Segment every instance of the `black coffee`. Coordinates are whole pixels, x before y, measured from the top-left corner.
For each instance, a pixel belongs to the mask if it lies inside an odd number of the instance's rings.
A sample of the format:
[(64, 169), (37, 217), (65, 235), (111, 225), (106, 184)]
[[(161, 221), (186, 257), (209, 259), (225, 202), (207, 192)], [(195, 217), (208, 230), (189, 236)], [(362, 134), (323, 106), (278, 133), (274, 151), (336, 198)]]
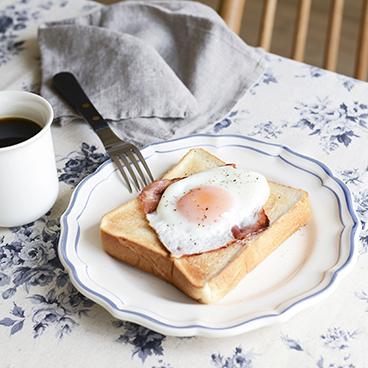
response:
[(13, 117), (6, 117), (4, 118), (0, 118), (0, 148), (14, 145), (23, 142), (37, 134), (42, 128), (40, 125), (31, 120), (25, 118)]

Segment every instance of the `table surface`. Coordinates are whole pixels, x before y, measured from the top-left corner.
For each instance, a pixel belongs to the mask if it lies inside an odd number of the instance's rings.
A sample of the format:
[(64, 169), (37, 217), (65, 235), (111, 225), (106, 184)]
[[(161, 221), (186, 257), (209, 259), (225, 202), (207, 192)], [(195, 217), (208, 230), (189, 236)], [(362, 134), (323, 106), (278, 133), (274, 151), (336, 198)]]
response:
[[(100, 307), (79, 294), (72, 286), (57, 257), (56, 250), (60, 227), (58, 221), (76, 184), (106, 159), (102, 146), (91, 130), (82, 122), (53, 127), (53, 133), (60, 184), (60, 194), (53, 211), (34, 223), (17, 229), (0, 229), (0, 367), (22, 367), (26, 362), (28, 367), (67, 367), (71, 366), (176, 368), (189, 366), (238, 368), (263, 367), (293, 367), (342, 368), (365, 367), (368, 361), (368, 208), (368, 84), (306, 65), (268, 54), (268, 69), (258, 82), (252, 87), (234, 111), (223, 121), (209, 124), (207, 131), (216, 134), (243, 134), (283, 144), (325, 162), (350, 188), (362, 225), (359, 244), (359, 259), (355, 268), (341, 283), (337, 291), (322, 302), (300, 313), (286, 322), (234, 337), (217, 339), (167, 337), (133, 324), (116, 320)], [(2, 0), (0, 4), (0, 89), (18, 89), (38, 91), (39, 61), (36, 38), (37, 25), (43, 22), (70, 17), (90, 11), (100, 5), (82, 0)]]

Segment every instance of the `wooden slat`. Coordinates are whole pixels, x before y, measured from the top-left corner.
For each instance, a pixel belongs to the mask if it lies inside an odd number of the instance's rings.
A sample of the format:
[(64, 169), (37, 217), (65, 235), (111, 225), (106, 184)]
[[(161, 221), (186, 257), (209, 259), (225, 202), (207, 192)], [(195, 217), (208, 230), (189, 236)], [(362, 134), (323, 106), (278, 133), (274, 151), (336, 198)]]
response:
[(337, 66), (339, 46), (340, 42), (342, 20), (343, 16), (344, 0), (332, 0), (332, 4), (329, 18), (329, 22), (327, 34), (325, 54), (324, 67), (329, 70), (335, 71)]
[(277, 4), (277, 0), (264, 0), (263, 10), (259, 40), (259, 45), (267, 51), (269, 51), (271, 46), (272, 37), (274, 21), (276, 10)]
[(366, 80), (368, 75), (368, 0), (364, 0), (362, 12), (361, 17), (361, 21), (359, 38), (358, 45), (356, 65), (355, 73), (355, 77), (362, 80)]
[(221, 0), (219, 9), (219, 13), (224, 20), (228, 27), (236, 33), (239, 34), (241, 27), (244, 8), (246, 0)]
[(300, 61), (304, 61), (305, 50), (307, 38), (309, 22), (311, 5), (312, 1), (310, 0), (299, 0), (298, 12), (296, 20), (295, 30), (291, 57), (295, 60)]

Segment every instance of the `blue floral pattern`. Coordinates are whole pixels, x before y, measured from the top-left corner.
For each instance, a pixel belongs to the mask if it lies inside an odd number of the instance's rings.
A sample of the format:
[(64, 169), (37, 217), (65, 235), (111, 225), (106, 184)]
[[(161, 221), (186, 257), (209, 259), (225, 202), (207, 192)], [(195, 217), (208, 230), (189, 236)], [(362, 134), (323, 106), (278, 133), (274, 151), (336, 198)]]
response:
[(22, 308), (15, 303), (13, 301), (13, 307), (10, 312), (11, 316), (10, 317), (6, 317), (0, 320), (0, 326), (10, 327), (10, 334), (13, 335), (18, 332), (22, 329), (24, 324), (25, 316), (23, 308)]
[(295, 78), (319, 78), (327, 75), (327, 71), (323, 69), (316, 67), (316, 66), (304, 64), (302, 68), (299, 68), (303, 70), (303, 71), (304, 72), (295, 74)]
[(349, 348), (349, 344), (352, 339), (355, 339), (358, 334), (357, 330), (352, 331), (344, 330), (339, 327), (333, 327), (328, 329), (326, 333), (321, 335), (321, 339), (323, 340), (325, 346), (326, 346), (331, 349), (335, 349), (342, 350)]
[[(30, 311), (25, 311), (14, 304), (11, 315), (19, 317), (19, 321), (11, 317), (5, 317), (1, 320), (0, 325), (11, 328), (11, 335), (22, 329), (25, 318), (25, 312), (31, 318), (34, 338), (42, 335), (45, 330), (51, 327), (55, 329), (57, 338), (61, 338), (72, 331), (74, 327), (78, 326), (78, 321), (83, 315), (87, 315), (94, 303), (77, 292), (71, 284), (67, 275), (57, 256), (57, 246), (59, 238), (60, 228), (59, 220), (53, 218), (52, 213), (49, 213), (36, 222), (12, 229), (9, 237), (0, 236), (0, 288), (2, 300), (13, 299), (19, 288), (23, 288), (34, 306)], [(107, 154), (98, 153), (96, 147), (83, 142), (79, 151), (73, 151), (66, 157), (60, 160), (63, 165), (59, 171), (59, 180), (69, 185), (75, 185), (86, 176), (92, 172), (103, 162), (107, 159)], [(33, 289), (40, 287), (49, 290), (44, 294), (33, 293)]]
[(238, 111), (232, 111), (228, 116), (221, 121), (216, 123), (213, 128), (214, 133), (218, 133), (222, 130), (228, 127), (232, 124), (234, 118), (238, 115)]
[(264, 73), (256, 83), (250, 88), (249, 93), (253, 95), (255, 95), (260, 87), (278, 83), (277, 79), (273, 73), (273, 71), (272, 70), (268, 70), (268, 71)]
[(158, 365), (155, 365), (151, 367), (153, 368), (174, 368), (171, 364), (167, 363), (166, 364), (163, 360), (159, 359), (158, 361)]
[[(12, 236), (10, 241), (5, 241), (4, 236), (0, 240), (0, 267), (1, 271), (0, 282), (1, 297), (5, 300), (14, 298), (19, 288), (23, 288), (29, 298), (36, 306), (29, 311), (25, 311), (15, 304), (10, 314), (22, 318), (10, 325), (11, 317), (5, 317), (0, 325), (12, 327), (11, 334), (15, 333), (22, 329), (26, 313), (31, 318), (33, 325), (34, 337), (39, 337), (50, 325), (55, 327), (57, 336), (61, 338), (72, 330), (78, 323), (76, 319), (87, 313), (94, 303), (79, 294), (71, 285), (68, 277), (56, 255), (56, 250), (60, 228), (58, 221), (51, 218), (51, 213), (36, 222), (22, 227), (12, 229)], [(33, 292), (33, 289), (41, 287), (49, 290), (45, 296)]]
[(360, 219), (361, 225), (360, 242), (361, 240), (361, 253), (368, 253), (368, 189), (365, 188), (368, 182), (368, 168), (363, 169), (365, 170), (360, 170), (356, 168), (351, 168), (339, 171), (341, 178), (350, 188), (354, 189), (353, 196), (357, 213)]
[(358, 80), (347, 77), (342, 75), (338, 75), (338, 78), (343, 87), (349, 92), (351, 92), (356, 85), (360, 83)]
[(70, 334), (74, 327), (78, 325), (77, 319), (88, 313), (94, 304), (91, 300), (87, 299), (79, 293), (69, 284), (61, 292), (51, 289), (45, 296), (38, 294), (34, 294), (29, 297), (35, 305), (35, 307), (32, 313), (32, 319), (34, 335), (35, 338), (39, 337), (47, 328), (53, 326), (56, 332), (57, 338), (62, 338), (66, 334)]
[(254, 130), (247, 133), (252, 136), (259, 136), (266, 139), (274, 139), (279, 137), (291, 129), (297, 129), (301, 132), (307, 132), (308, 135), (318, 138), (318, 143), (326, 153), (331, 153), (337, 149), (343, 147), (347, 147), (356, 139), (360, 138), (362, 133), (368, 136), (368, 105), (357, 101), (350, 104), (342, 103), (336, 107), (327, 97), (319, 98), (310, 103), (302, 102), (297, 103), (294, 108), (297, 113), (298, 117), (296, 121), (281, 121), (277, 122), (269, 121), (254, 124)]
[(62, 8), (66, 6), (69, 0), (45, 0), (35, 6), (33, 6), (30, 0), (16, 0), (11, 4), (0, 10), (0, 66), (11, 60), (13, 56), (17, 55), (25, 48), (25, 41), (22, 37), (22, 31), (27, 27), (29, 23), (39, 20), (43, 11), (49, 10), (55, 6)]
[(281, 336), (281, 340), (287, 345), (289, 349), (299, 351), (304, 351), (304, 350), (301, 345), (298, 341), (291, 338), (286, 335), (282, 335), (284, 336)]
[(245, 351), (241, 346), (237, 346), (232, 354), (228, 356), (225, 356), (219, 353), (212, 353), (211, 358), (212, 365), (216, 368), (250, 368), (254, 367), (253, 362), (253, 357), (254, 357), (253, 353), (249, 351)]
[(11, 59), (12, 56), (17, 54), (24, 49), (24, 40), (19, 40), (17, 35), (18, 31), (26, 27), (25, 22), (29, 20), (29, 15), (26, 13), (17, 11), (15, 6), (11, 5), (6, 8), (0, 12), (0, 65), (4, 64)]
[(355, 293), (356, 297), (365, 303), (367, 307), (366, 311), (368, 312), (368, 292), (363, 290), (364, 291), (357, 292)]
[(287, 124), (278, 125), (274, 124), (272, 121), (262, 122), (254, 125), (254, 130), (248, 134), (251, 136), (261, 136), (267, 139), (275, 139), (279, 137), (283, 132), (283, 131), (287, 126)]
[(123, 327), (123, 331), (118, 338), (117, 341), (132, 346), (132, 356), (137, 356), (144, 363), (147, 357), (152, 355), (161, 356), (163, 355), (163, 350), (162, 343), (166, 337), (159, 333), (150, 330), (146, 328), (133, 323), (120, 321), (114, 321), (113, 323), (115, 327), (119, 328)]
[(281, 340), (289, 349), (294, 351), (298, 354), (303, 354), (305, 358), (305, 361), (311, 361), (311, 365), (307, 364), (306, 366), (314, 366), (318, 368), (354, 368), (356, 367), (353, 362), (353, 357), (350, 351), (352, 346), (359, 337), (360, 333), (356, 330), (351, 331), (340, 327), (331, 327), (319, 336), (320, 341), (322, 344), (322, 354), (316, 355), (308, 351), (308, 349), (302, 346), (300, 342), (285, 335), (281, 335)]
[[(10, 241), (6, 242), (2, 238), (0, 249), (0, 263), (2, 272), (5, 274), (8, 281), (5, 285), (9, 287), (1, 293), (3, 299), (7, 299), (13, 296), (19, 286), (24, 286), (27, 291), (33, 286), (38, 285), (46, 285), (58, 277), (58, 271), (55, 270), (55, 266), (60, 268), (58, 259), (56, 257), (56, 248), (58, 239), (59, 225), (57, 221), (50, 220), (46, 217), (34, 224), (34, 223), (18, 228), (12, 229), (14, 236)], [(42, 222), (42, 231), (40, 228)]]
[(79, 151), (72, 151), (68, 156), (61, 159), (58, 161), (64, 163), (62, 167), (58, 170), (59, 176), (59, 180), (67, 184), (72, 186), (76, 186), (83, 178), (95, 171), (95, 169), (108, 159), (108, 155), (104, 153), (97, 152), (97, 147), (86, 143), (82, 143)]
[(359, 137), (358, 131), (362, 128), (367, 129), (368, 119), (368, 105), (360, 102), (356, 101), (349, 105), (342, 103), (338, 106), (334, 106), (328, 98), (318, 98), (315, 102), (309, 103), (300, 102), (295, 108), (298, 111), (299, 119), (295, 124), (291, 125), (294, 128), (306, 129), (310, 135), (314, 135), (319, 137), (319, 142), (325, 151), (330, 152), (336, 149), (342, 145), (346, 147), (351, 143), (354, 138)]
[[(359, 268), (340, 297), (355, 303), (355, 311), (336, 316), (314, 310), (305, 312), (315, 329), (306, 332), (303, 324), (296, 322), (283, 325), (288, 334), (281, 335), (266, 348), (263, 338), (275, 338), (265, 329), (260, 340), (256, 334), (252, 335), (251, 346), (245, 343), (247, 335), (221, 340), (221, 347), (213, 340), (171, 338), (129, 322), (117, 321), (108, 316), (105, 322), (97, 321), (104, 337), (98, 341), (106, 340), (120, 351), (123, 357), (120, 361), (122, 366), (142, 366), (154, 368), (174, 368), (192, 365), (219, 368), (240, 368), (282, 366), (284, 361), (292, 362), (294, 357), (303, 362), (300, 366), (322, 368), (356, 368), (364, 365), (368, 359), (364, 350), (367, 340), (368, 285), (366, 281), (368, 245), (368, 178), (366, 149), (368, 120), (368, 88), (365, 83), (312, 66), (292, 62), (284, 58), (268, 54), (265, 59), (269, 64), (267, 71), (250, 89), (242, 102), (221, 121), (208, 128), (215, 133), (240, 133), (289, 145), (299, 150), (299, 143), (306, 152), (326, 162), (351, 189), (362, 227), (360, 238), (361, 255)], [(75, 289), (57, 256), (57, 245), (60, 232), (59, 213), (54, 210), (32, 224), (7, 230), (0, 229), (0, 331), (2, 337), (1, 346), (18, 342), (18, 338), (30, 339), (34, 339), (34, 348), (43, 347), (52, 340), (62, 344), (67, 340), (79, 343), (78, 331), (90, 338), (85, 323), (94, 321), (99, 308)], [(0, 68), (13, 67), (12, 60), (19, 58), (25, 66), (36, 61), (21, 59), (28, 47), (34, 47), (35, 42), (26, 42), (35, 38), (35, 24), (48, 20), (48, 12), (57, 10), (68, 17), (67, 9), (72, 0), (13, 0), (0, 5)], [(71, 191), (80, 181), (108, 159), (107, 155), (81, 137), (80, 146), (74, 147), (65, 140), (61, 146), (64, 154), (58, 153), (58, 174), (61, 185), (61, 196), (65, 207)], [(35, 92), (39, 91), (39, 81), (24, 79), (14, 87)], [(190, 357), (175, 356), (176, 350), (182, 343)], [(330, 327), (319, 329), (318, 321), (322, 318)], [(14, 366), (6, 356), (2, 356), (2, 364)], [(96, 3), (86, 2), (82, 9), (92, 9)], [(14, 63), (16, 76), (26, 74), (23, 70), (19, 72)], [(202, 361), (196, 365), (197, 357), (193, 354), (201, 354)], [(65, 130), (74, 128), (65, 125)], [(329, 305), (334, 308), (335, 300)], [(343, 158), (350, 157), (349, 163)], [(91, 345), (91, 355), (95, 345)]]

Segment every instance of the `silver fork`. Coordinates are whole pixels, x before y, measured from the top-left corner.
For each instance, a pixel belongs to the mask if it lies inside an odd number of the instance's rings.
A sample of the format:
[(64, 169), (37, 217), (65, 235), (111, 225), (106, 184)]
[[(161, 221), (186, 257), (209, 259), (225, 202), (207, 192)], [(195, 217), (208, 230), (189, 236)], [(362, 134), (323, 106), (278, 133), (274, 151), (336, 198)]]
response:
[[(154, 180), (153, 176), (146, 162), (139, 149), (134, 145), (120, 139), (111, 129), (106, 122), (93, 105), (89, 99), (73, 74), (68, 72), (62, 72), (55, 75), (52, 80), (52, 86), (74, 110), (75, 110), (89, 123), (101, 140), (110, 157), (117, 167), (125, 181), (129, 190), (132, 194), (132, 183), (137, 191), (141, 190), (145, 184), (147, 185)], [(140, 176), (137, 177), (136, 173)]]

